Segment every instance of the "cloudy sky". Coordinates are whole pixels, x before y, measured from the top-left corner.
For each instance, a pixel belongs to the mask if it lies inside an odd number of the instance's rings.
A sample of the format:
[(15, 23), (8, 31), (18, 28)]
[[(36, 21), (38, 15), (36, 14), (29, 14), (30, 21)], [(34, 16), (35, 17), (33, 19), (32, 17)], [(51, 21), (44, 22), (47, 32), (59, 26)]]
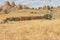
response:
[(28, 5), (30, 7), (37, 7), (41, 6), (48, 5), (56, 7), (56, 6), (60, 6), (60, 0), (0, 0), (0, 5), (3, 5), (4, 1), (7, 1), (12, 2), (13, 1), (17, 4), (21, 4)]

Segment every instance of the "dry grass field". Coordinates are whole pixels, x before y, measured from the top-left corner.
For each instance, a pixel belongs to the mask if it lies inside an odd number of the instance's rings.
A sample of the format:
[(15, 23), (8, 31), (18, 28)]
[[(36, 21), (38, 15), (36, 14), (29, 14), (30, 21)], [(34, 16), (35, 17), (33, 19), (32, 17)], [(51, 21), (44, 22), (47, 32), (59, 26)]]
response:
[(0, 40), (60, 40), (60, 20), (56, 20), (58, 19), (54, 20), (38, 20), (24, 21), (15, 22), (11, 22), (4, 24), (0, 24)]
[[(0, 24), (0, 40), (60, 40), (60, 19), (57, 19), (58, 18), (60, 18), (59, 14), (60, 15), (59, 13), (57, 13), (53, 15), (53, 17), (57, 18), (56, 19), (48, 20), (39, 19), (41, 20), (35, 20), (21, 21), (15, 21), (17, 22), (13, 21), (11, 23), (9, 20), (9, 22), (4, 24)], [(20, 11), (13, 13), (13, 12), (9, 14), (1, 14), (0, 17), (0, 21), (2, 21), (2, 20), (7, 18), (10, 17), (14, 17), (27, 16), (38, 16), (42, 15), (40, 16), (45, 15), (43, 14), (47, 11), (43, 10), (45, 11), (40, 10), (28, 10), (24, 11), (26, 10), (21, 11), (20, 9)], [(35, 14), (31, 14), (32, 11), (34, 12), (38, 12)]]
[[(2, 21), (2, 20), (7, 18), (10, 17), (16, 17), (27, 16), (44, 16), (42, 15), (46, 14), (46, 10), (34, 10), (26, 9), (28, 10), (24, 9), (22, 10), (20, 10), (16, 12), (12, 12), (8, 14), (6, 14), (0, 13), (0, 21)], [(33, 12), (34, 12), (34, 13), (30, 13)], [(37, 13), (35, 13), (35, 12), (36, 12)]]
[[(34, 4), (34, 5), (31, 5), (30, 3), (28, 4), (27, 5), (23, 5), (24, 3), (20, 5), (21, 4), (16, 5), (15, 2), (15, 1), (10, 3), (10, 1), (6, 0), (5, 0), (4, 4), (1, 6), (0, 7), (0, 40), (60, 40), (60, 6), (55, 7), (47, 5), (42, 6), (44, 7), (32, 8), (28, 7), (28, 5), (30, 4), (31, 6), (34, 6), (35, 5), (36, 7), (37, 5)], [(2, 2), (1, 0), (0, 2)], [(28, 1), (26, 2), (28, 3)], [(34, 2), (35, 4), (35, 1)]]

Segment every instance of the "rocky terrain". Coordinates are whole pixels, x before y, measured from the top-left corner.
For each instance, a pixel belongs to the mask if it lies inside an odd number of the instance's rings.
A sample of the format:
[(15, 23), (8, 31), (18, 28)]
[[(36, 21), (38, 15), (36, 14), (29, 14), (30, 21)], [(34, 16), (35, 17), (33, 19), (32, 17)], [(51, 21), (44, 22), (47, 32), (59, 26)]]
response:
[(42, 11), (44, 10), (49, 11), (47, 10), (51, 10), (55, 13), (56, 12), (60, 12), (60, 7), (58, 6), (59, 7), (55, 7), (51, 6), (51, 7), (48, 5), (43, 7), (35, 8), (30, 8), (26, 5), (22, 5), (20, 4), (16, 5), (15, 2), (11, 2), (11, 3), (7, 1), (6, 1), (3, 3), (5, 4), (0, 7), (0, 12), (3, 12), (7, 14), (8, 13), (12, 12), (13, 10), (13, 12), (24, 9), (37, 10), (41, 10), (39, 11), (43, 10)]

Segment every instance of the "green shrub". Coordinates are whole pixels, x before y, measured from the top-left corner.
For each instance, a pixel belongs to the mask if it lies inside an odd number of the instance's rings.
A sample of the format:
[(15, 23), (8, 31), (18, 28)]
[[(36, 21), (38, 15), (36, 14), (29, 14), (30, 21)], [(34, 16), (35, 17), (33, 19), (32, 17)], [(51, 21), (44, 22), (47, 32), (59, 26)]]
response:
[(44, 19), (51, 20), (52, 19), (52, 15), (50, 14), (45, 14), (44, 17)]

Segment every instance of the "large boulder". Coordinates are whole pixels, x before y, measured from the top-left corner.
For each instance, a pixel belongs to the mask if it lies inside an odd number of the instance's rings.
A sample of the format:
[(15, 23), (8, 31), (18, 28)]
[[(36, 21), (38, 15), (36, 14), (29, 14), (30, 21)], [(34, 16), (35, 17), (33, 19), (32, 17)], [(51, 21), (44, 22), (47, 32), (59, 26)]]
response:
[(22, 5), (18, 4), (17, 6), (16, 4), (16, 9), (18, 10), (22, 9)]
[(43, 9), (46, 10), (50, 10), (50, 6), (48, 5), (46, 6), (44, 6)]
[(0, 7), (0, 11), (2, 11), (2, 7)]
[(22, 5), (22, 9), (29, 9), (29, 7), (25, 5)]
[(3, 7), (2, 5), (2, 10), (4, 13), (8, 13), (10, 11), (11, 7), (10, 3), (7, 1), (5, 1)]
[(15, 7), (15, 5), (16, 7), (15, 2), (11, 2), (11, 7)]
[(3, 7), (3, 9), (9, 9), (11, 6), (9, 2), (7, 1), (5, 1)]
[(19, 4), (15, 7), (18, 9), (28, 9), (30, 8), (25, 5), (21, 5)]

